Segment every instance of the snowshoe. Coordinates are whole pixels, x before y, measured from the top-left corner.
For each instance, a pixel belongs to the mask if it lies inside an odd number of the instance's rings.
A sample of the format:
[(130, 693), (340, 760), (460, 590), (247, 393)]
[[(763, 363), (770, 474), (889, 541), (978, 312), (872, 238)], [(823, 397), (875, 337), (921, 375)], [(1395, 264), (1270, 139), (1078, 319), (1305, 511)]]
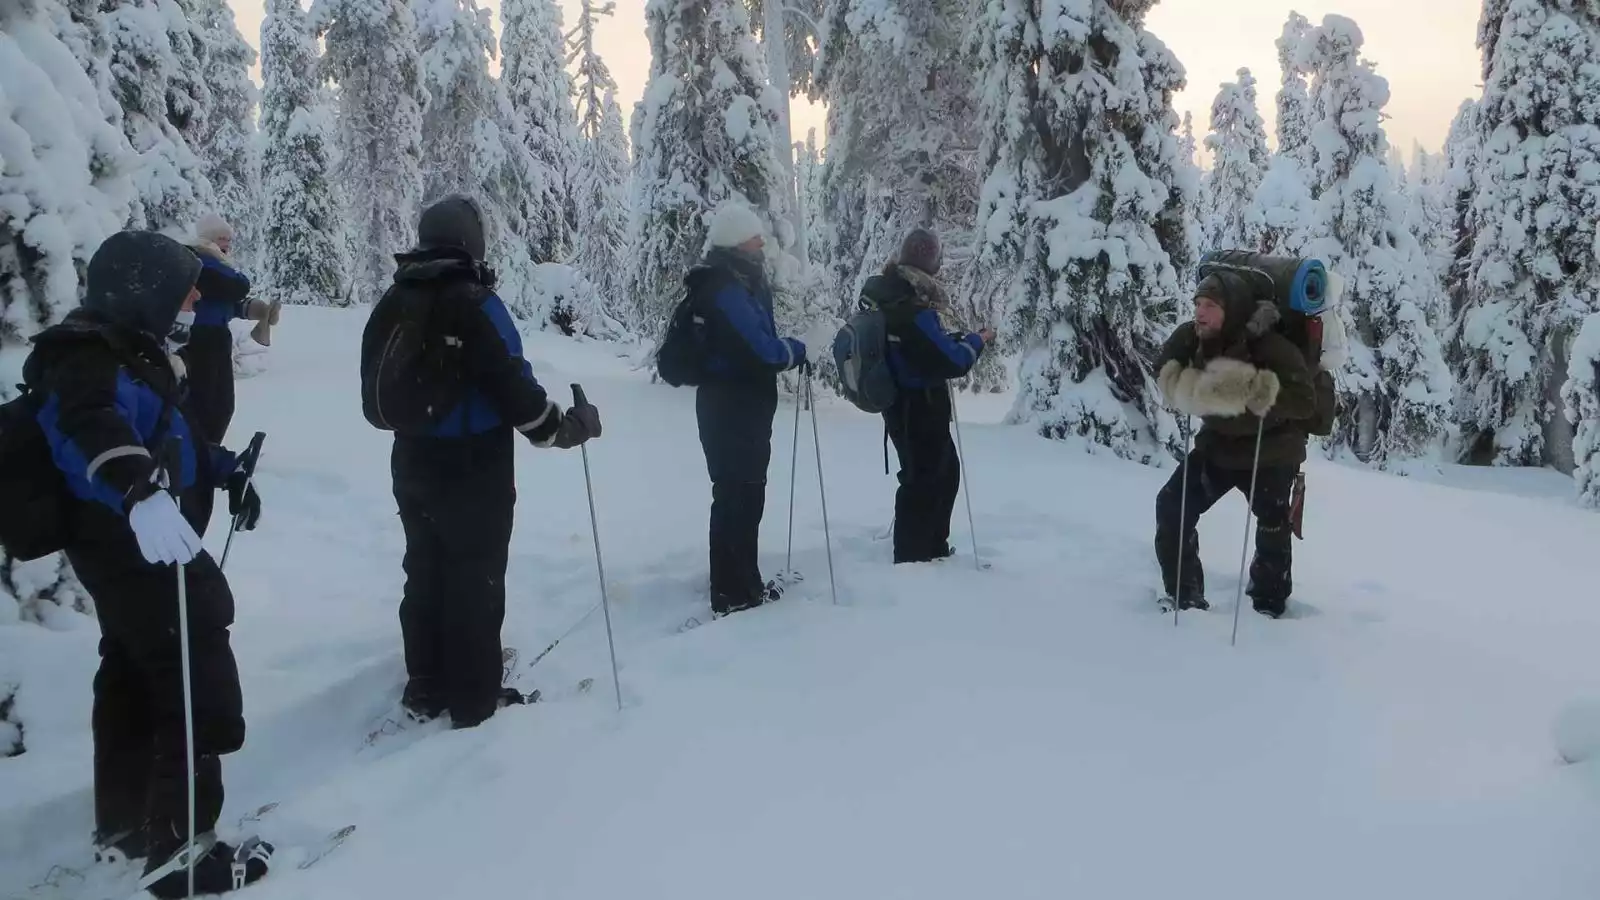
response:
[[(193, 862), (194, 895), (219, 894), (242, 888), (265, 877), (271, 864), (273, 845), (251, 837), (236, 847), (221, 841), (197, 842), (197, 850), (205, 847), (204, 854)], [(174, 900), (188, 896), (187, 845), (163, 863), (156, 865), (157, 856), (152, 858), (140, 886), (161, 900)]]
[(442, 715), (446, 709), (446, 704), (442, 694), (432, 683), (425, 679), (412, 679), (406, 683), (401, 700), (402, 707), (408, 718), (419, 723), (430, 721)]

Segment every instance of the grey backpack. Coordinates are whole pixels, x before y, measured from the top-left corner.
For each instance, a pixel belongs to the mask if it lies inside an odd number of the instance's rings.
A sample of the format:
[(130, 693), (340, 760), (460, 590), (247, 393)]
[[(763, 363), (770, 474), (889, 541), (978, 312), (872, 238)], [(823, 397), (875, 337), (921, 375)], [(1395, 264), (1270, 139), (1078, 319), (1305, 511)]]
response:
[(842, 392), (857, 408), (870, 413), (880, 413), (890, 408), (897, 398), (898, 388), (888, 357), (889, 335), (885, 315), (881, 310), (869, 309), (855, 313), (837, 333), (832, 348), (840, 376)]

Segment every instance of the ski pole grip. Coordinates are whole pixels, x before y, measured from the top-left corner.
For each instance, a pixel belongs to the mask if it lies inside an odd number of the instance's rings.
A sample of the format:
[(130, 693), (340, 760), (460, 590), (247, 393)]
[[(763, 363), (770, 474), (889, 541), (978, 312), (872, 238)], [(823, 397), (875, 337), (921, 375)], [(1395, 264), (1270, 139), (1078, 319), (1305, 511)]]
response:
[(252, 436), (243, 457), (245, 461), (247, 479), (252, 479), (256, 467), (258, 463), (266, 435), (265, 432), (259, 431)]
[(580, 384), (575, 383), (571, 385), (574, 401), (573, 399), (574, 406), (584, 406), (588, 405), (587, 398)]

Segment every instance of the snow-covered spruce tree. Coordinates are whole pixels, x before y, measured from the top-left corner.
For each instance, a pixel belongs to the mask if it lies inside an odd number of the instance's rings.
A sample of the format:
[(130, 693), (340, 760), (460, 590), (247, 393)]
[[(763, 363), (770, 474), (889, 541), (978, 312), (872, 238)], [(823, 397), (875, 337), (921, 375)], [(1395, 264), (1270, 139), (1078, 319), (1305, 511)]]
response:
[[(1463, 102), (1451, 126), (1445, 149), (1445, 177), (1443, 186), (1449, 210), (1450, 257), (1444, 280), (1449, 299), (1453, 334), (1468, 299), (1468, 284), (1477, 228), (1473, 206), (1481, 148), (1481, 134), (1477, 118), (1478, 102), (1470, 99)], [(1453, 336), (1447, 349), (1450, 361), (1458, 370), (1463, 360), (1458, 336)]]
[(314, 38), (300, 0), (267, 0), (261, 34), (263, 87), (261, 99), (262, 167), (265, 206), (261, 224), (263, 244), (258, 257), (262, 299), (300, 305), (336, 305), (347, 295), (342, 225), (332, 185), (331, 159), (332, 137), (331, 111), (321, 104)]
[(628, 188), (630, 165), (621, 111), (613, 92), (603, 98), (598, 129), (584, 140), (573, 189), (580, 215), (575, 265), (593, 285), (609, 315), (637, 329), (633, 305), (627, 302), (628, 236), (629, 223)]
[(213, 103), (210, 85), (206, 81), (204, 33), (198, 20), (197, 0), (151, 0), (165, 20), (173, 65), (166, 78), (167, 116), (192, 150), (198, 153), (209, 127), (208, 121)]
[[(903, 235), (914, 226), (931, 227), (948, 247), (941, 278), (952, 285), (963, 282), (969, 260), (961, 251), (971, 243), (971, 226), (977, 211), (977, 139), (968, 126), (975, 116), (972, 72), (959, 56), (969, 5), (965, 0), (830, 0), (827, 11), (827, 42), (822, 49), (816, 74), (818, 94), (828, 103), (829, 129), (828, 155), (823, 177), (826, 218), (831, 224), (828, 291), (839, 313), (853, 312), (863, 283), (896, 253)], [(952, 311), (960, 319), (977, 319), (980, 312), (960, 303)]]
[(1355, 22), (1332, 14), (1307, 37), (1302, 58), (1314, 75), (1311, 90), (1315, 122), (1311, 138), (1319, 206), (1328, 236), (1314, 243), (1310, 250), (1343, 277), (1347, 287), (1337, 314), (1343, 316), (1352, 353), (1337, 377), (1342, 414), (1328, 448), (1335, 453), (1346, 450), (1376, 467), (1403, 469), (1410, 461), (1438, 454), (1448, 427), (1451, 380), (1432, 321), (1444, 306), (1443, 292), (1432, 277), (1422, 247), (1406, 224), (1406, 210), (1387, 163), (1388, 143), (1380, 121), (1389, 96), (1388, 84), (1360, 54), (1363, 36)]
[[(77, 306), (81, 296), (81, 274), (95, 248), (129, 219), (136, 193), (130, 176), (141, 162), (101, 105), (104, 85), (97, 86), (86, 70), (104, 70), (98, 54), (110, 50), (98, 31), (99, 22), (53, 0), (21, 0), (0, 7), (0, 182), (0, 279), (0, 399), (9, 399), (27, 352), (27, 339)], [(0, 551), (0, 608), (1, 617), (42, 622), (55, 607), (92, 612), (92, 605), (60, 555), (20, 564)]]
[(458, 192), (475, 198), (483, 213), (489, 260), (499, 275), (498, 290), (513, 313), (541, 324), (550, 324), (549, 309), (538, 306), (530, 287), (534, 262), (530, 252), (544, 250), (538, 243), (551, 223), (529, 221), (530, 201), (535, 195), (535, 164), (526, 142), (525, 125), (512, 105), (502, 83), (490, 78), (487, 61), (496, 49), (487, 11), (479, 9), (474, 0), (423, 0), (417, 4), (422, 83), (428, 98), (423, 115), (424, 204)]
[(1223, 84), (1212, 106), (1211, 131), (1204, 141), (1213, 162), (1205, 177), (1201, 218), (1203, 244), (1206, 249), (1262, 249), (1265, 226), (1254, 203), (1269, 160), (1265, 127), (1257, 109), (1256, 81), (1248, 68), (1242, 68), (1238, 70), (1239, 81)]
[(0, 759), (18, 756), (25, 752), (26, 748), (21, 720), (16, 711), (15, 702), (19, 686), (11, 682), (0, 682)]
[[(705, 219), (719, 203), (730, 199), (747, 203), (767, 221), (770, 255), (776, 257), (781, 224), (787, 216), (782, 170), (772, 136), (783, 95), (769, 88), (764, 61), (749, 28), (748, 13), (740, 0), (648, 0), (645, 17), (652, 50), (651, 75), (644, 92), (635, 150), (636, 184), (632, 230), (633, 264), (629, 290), (642, 304), (645, 334), (658, 337), (683, 291), (684, 272), (702, 258), (706, 241)], [(794, 309), (795, 295), (784, 294), (779, 297), (779, 324), (792, 326), (810, 311)], [(781, 266), (775, 266), (779, 292), (789, 289)]]
[(568, 63), (575, 66), (578, 149), (570, 187), (578, 225), (573, 236), (574, 263), (601, 296), (602, 304), (609, 314), (635, 328), (637, 307), (626, 301), (626, 283), (628, 227), (628, 191), (631, 166), (622, 114), (615, 97), (617, 84), (595, 45), (596, 25), (600, 17), (613, 15), (615, 4), (609, 0), (605, 4), (582, 0), (577, 24), (568, 37)]
[(1435, 279), (1444, 284), (1448, 275), (1452, 259), (1453, 223), (1452, 201), (1446, 157), (1441, 153), (1430, 153), (1418, 143), (1413, 149), (1411, 204), (1410, 218), (1427, 256)]
[(1584, 321), (1570, 350), (1567, 379), (1562, 391), (1566, 417), (1574, 429), (1573, 451), (1575, 483), (1580, 504), (1600, 509), (1600, 311), (1589, 315)]
[(977, 27), (984, 160), (990, 165), (980, 212), (980, 253), (992, 272), (1014, 264), (1018, 276), (1009, 284), (1010, 332), (1022, 348), (1020, 391), (1011, 418), (1055, 439), (1080, 438), (1125, 457), (1149, 461), (1179, 448), (1175, 422), (1159, 403), (1150, 366), (1177, 319), (1182, 280), (1174, 265), (1193, 268), (1192, 184), (1182, 185), (1182, 152), (1169, 94), (1182, 84), (1182, 68), (1162, 44), (1142, 28), (1150, 3), (1094, 0), (1041, 19), (1028, 2), (990, 0)]
[(831, 241), (826, 213), (826, 205), (824, 188), (825, 158), (822, 148), (817, 145), (815, 128), (808, 130), (805, 142), (795, 144), (799, 201), (803, 204), (807, 231), (811, 238), (808, 245), (811, 266), (816, 271), (823, 271), (827, 264), (827, 254)]
[(1250, 217), (1263, 223), (1262, 245), (1268, 253), (1294, 257), (1307, 256), (1316, 240), (1328, 234), (1328, 229), (1314, 198), (1315, 181), (1310, 140), (1311, 111), (1305, 70), (1300, 58), (1311, 23), (1298, 13), (1292, 13), (1276, 43), (1281, 71), (1281, 85), (1276, 97), (1278, 148), (1272, 156), (1251, 205)]
[[(103, 0), (100, 8), (109, 46), (114, 98), (121, 109), (124, 133), (140, 160), (134, 172), (138, 202), (132, 212), (130, 224), (136, 228), (187, 230), (212, 202), (212, 192), (201, 165), (174, 120), (191, 128), (198, 116), (193, 78), (181, 82), (179, 88), (170, 87), (181, 65), (173, 51), (174, 33), (181, 44), (187, 32), (182, 12), (172, 0)], [(175, 101), (181, 107), (169, 109)]]
[(195, 147), (213, 189), (217, 211), (233, 226), (237, 234), (230, 256), (252, 269), (261, 255), (257, 230), (261, 213), (258, 147), (253, 114), (258, 95), (247, 70), (257, 62), (257, 53), (239, 34), (230, 4), (224, 0), (196, 0), (196, 21), (203, 50), (202, 79), (211, 93), (211, 103), (198, 135), (199, 142)]
[[(823, 36), (813, 29), (823, 24), (829, 0), (774, 0), (784, 7), (784, 35), (790, 75), (790, 96), (797, 97), (807, 93), (815, 97), (817, 89), (814, 77), (815, 66), (820, 48), (818, 42)], [(765, 48), (765, 0), (744, 0), (749, 13), (753, 32)]]
[(352, 269), (348, 292), (339, 303), (371, 303), (391, 284), (395, 265), (393, 257), (413, 244), (422, 191), (421, 158), (421, 112), (423, 97), (419, 81), (415, 18), (408, 0), (316, 0), (311, 11), (312, 26), (324, 40), (323, 74), (338, 85), (337, 147), (341, 193), (347, 200), (346, 216)]
[(1600, 213), (1600, 67), (1591, 63), (1600, 55), (1600, 7), (1580, 0), (1501, 0), (1486, 5), (1480, 38), (1487, 78), (1479, 111), (1483, 142), (1475, 200), (1477, 231), (1471, 266), (1467, 304), (1460, 321), (1461, 358), (1458, 371), (1465, 443), (1473, 460), (1503, 465), (1574, 467), (1571, 426), (1561, 411), (1560, 385), (1566, 378), (1568, 345), (1585, 317), (1600, 310), (1600, 261), (1596, 255), (1596, 223)]
[(1180, 136), (1180, 148), (1186, 159), (1198, 166), (1197, 153), (1199, 145), (1195, 135), (1192, 113), (1187, 111), (1183, 114)]
[(1303, 174), (1310, 178), (1312, 167), (1311, 129), (1313, 113), (1302, 52), (1312, 25), (1307, 18), (1297, 12), (1291, 12), (1276, 43), (1280, 65), (1281, 79), (1280, 88), (1276, 96), (1277, 121), (1276, 130), (1278, 154), (1292, 158), (1298, 163)]
[(501, 80), (506, 89), (533, 166), (528, 214), (534, 255), (539, 262), (564, 261), (572, 254), (572, 233), (578, 220), (578, 206), (571, 188), (580, 144), (573, 104), (573, 82), (567, 72), (560, 11), (554, 0), (506, 0), (502, 3), (503, 31), (501, 42), (504, 54)]

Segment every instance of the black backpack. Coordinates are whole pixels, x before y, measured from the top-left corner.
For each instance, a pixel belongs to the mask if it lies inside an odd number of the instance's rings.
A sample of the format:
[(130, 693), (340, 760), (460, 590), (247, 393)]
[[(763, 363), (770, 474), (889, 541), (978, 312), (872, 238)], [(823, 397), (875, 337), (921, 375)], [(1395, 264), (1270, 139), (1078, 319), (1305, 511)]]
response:
[(1332, 376), (1320, 368), (1323, 345), (1323, 315), (1328, 299), (1328, 276), (1321, 260), (1269, 256), (1246, 251), (1230, 250), (1205, 253), (1199, 266), (1199, 277), (1203, 279), (1211, 270), (1225, 270), (1241, 274), (1258, 289), (1259, 294), (1277, 305), (1280, 315), (1274, 330), (1285, 337), (1300, 350), (1312, 372), (1317, 410), (1305, 429), (1312, 435), (1326, 436), (1332, 433), (1337, 411), (1337, 401)]
[(696, 386), (706, 380), (705, 364), (707, 352), (706, 322), (704, 316), (699, 313), (695, 289), (691, 286), (675, 308), (655, 354), (656, 371), (662, 380), (673, 387)]
[[(49, 443), (37, 420), (42, 401), (29, 385), (18, 385), (19, 395), (0, 405), (0, 546), (14, 559), (27, 562), (64, 550), (73, 535), (72, 514), (77, 501), (55, 461)], [(110, 345), (124, 365), (156, 391), (160, 385), (150, 365), (108, 331), (91, 332)], [(146, 449), (159, 459), (156, 449), (170, 428), (170, 415), (176, 404), (172, 398), (164, 394), (156, 432)]]
[(439, 291), (453, 289), (400, 283), (393, 284), (374, 306), (363, 334), (361, 362), (361, 394), (363, 415), (374, 428), (413, 436), (428, 433), (463, 400), (467, 390), (460, 337), (444, 333), (444, 307), (448, 301)]

